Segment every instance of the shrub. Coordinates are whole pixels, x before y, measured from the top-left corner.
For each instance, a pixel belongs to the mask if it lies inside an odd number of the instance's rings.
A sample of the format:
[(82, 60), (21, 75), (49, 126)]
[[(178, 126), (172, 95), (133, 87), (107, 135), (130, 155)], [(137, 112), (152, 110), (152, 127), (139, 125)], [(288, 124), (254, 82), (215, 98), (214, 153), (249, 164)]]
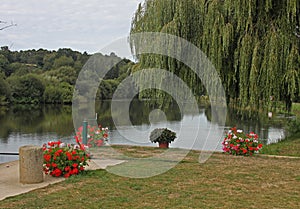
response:
[[(108, 137), (108, 128), (103, 128), (100, 126), (88, 126), (87, 129), (88, 132), (87, 137), (87, 146), (90, 147), (98, 147), (102, 146), (107, 139)], [(82, 143), (82, 136), (83, 126), (79, 127), (75, 137), (77, 142), (80, 143)]]
[(76, 145), (66, 144), (59, 141), (55, 142), (49, 142), (43, 145), (44, 157), (44, 170), (45, 174), (48, 174), (52, 176), (57, 177), (63, 176), (67, 178), (72, 175), (76, 175), (82, 173), (85, 169), (88, 164), (87, 162), (89, 158), (89, 154), (87, 154), (84, 145)]
[(297, 119), (296, 117), (296, 119), (289, 121), (287, 125), (287, 130), (289, 135), (294, 135), (300, 133), (300, 119)]
[(255, 153), (259, 152), (263, 145), (261, 144), (259, 140), (258, 135), (253, 132), (248, 133), (250, 134), (246, 134), (241, 130), (237, 130), (236, 126), (230, 130), (229, 131), (223, 141), (223, 151), (230, 154), (235, 155), (243, 155), (247, 156), (252, 155)]
[(150, 140), (152, 143), (161, 142), (166, 142), (170, 143), (175, 140), (176, 136), (176, 133), (166, 128), (157, 128), (152, 131), (150, 135)]

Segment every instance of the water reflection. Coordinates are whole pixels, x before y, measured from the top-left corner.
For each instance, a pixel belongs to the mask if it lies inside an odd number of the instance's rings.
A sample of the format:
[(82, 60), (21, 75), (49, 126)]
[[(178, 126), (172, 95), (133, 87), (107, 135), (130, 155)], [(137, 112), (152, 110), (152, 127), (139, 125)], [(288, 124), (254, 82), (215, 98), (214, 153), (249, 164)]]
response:
[[(185, 148), (191, 144), (189, 140), (191, 133), (197, 130), (202, 134), (201, 140), (197, 140), (195, 143), (196, 148), (202, 148), (207, 134), (207, 132), (211, 126), (218, 126), (218, 121), (211, 121), (211, 110), (209, 106), (199, 105), (200, 112), (196, 114), (192, 112), (182, 115), (176, 103), (164, 108), (160, 108), (146, 101), (133, 100), (130, 105), (129, 112), (130, 119), (133, 126), (124, 126), (121, 132), (115, 130), (114, 122), (111, 116), (111, 101), (101, 101), (96, 103), (95, 110), (98, 115), (98, 123), (108, 127), (111, 131), (110, 143), (119, 144), (137, 144), (145, 146), (157, 146), (149, 142), (149, 135), (154, 128), (167, 127), (179, 132), (178, 135), (183, 136), (179, 139), (170, 145), (172, 147), (178, 147)], [(18, 152), (19, 147), (28, 144), (41, 145), (47, 141), (61, 139), (70, 142), (74, 142), (73, 136), (75, 132), (72, 117), (72, 106), (55, 106), (51, 105), (37, 106), (28, 106), (20, 105), (7, 108), (0, 107), (0, 152)], [(225, 127), (218, 127), (219, 132), (234, 126), (247, 132), (253, 131), (259, 134), (260, 138), (267, 139), (266, 143), (276, 142), (279, 139), (284, 138), (284, 119), (280, 118), (276, 119), (276, 115), (272, 120), (268, 119), (267, 115), (258, 115), (256, 120), (243, 121), (238, 119), (234, 110), (228, 108), (228, 112)], [(145, 134), (143, 137), (130, 135), (132, 128), (144, 131), (149, 134)], [(11, 157), (0, 156), (0, 163)], [(186, 127), (181, 127), (184, 121), (189, 125)], [(122, 131), (131, 139), (122, 136)], [(196, 120), (200, 121), (200, 129), (197, 125)], [(121, 117), (125, 113), (119, 112)], [(121, 106), (124, 101), (119, 101)]]
[(54, 106), (50, 105), (40, 106), (35, 106), (19, 105), (17, 106), (13, 106), (8, 109), (1, 111), (0, 118), (0, 142), (4, 143), (7, 142), (11, 134), (17, 133), (24, 134), (37, 134), (54, 133), (60, 137), (68, 136), (73, 133), (73, 129), (71, 114), (71, 106)]

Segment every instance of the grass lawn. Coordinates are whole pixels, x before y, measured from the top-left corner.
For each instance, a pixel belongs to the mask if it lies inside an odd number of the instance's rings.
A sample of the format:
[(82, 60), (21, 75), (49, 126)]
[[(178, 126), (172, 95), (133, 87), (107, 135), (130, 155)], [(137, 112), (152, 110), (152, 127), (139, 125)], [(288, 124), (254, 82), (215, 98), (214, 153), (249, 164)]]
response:
[[(148, 178), (133, 178), (121, 177), (110, 173), (105, 170), (88, 171), (85, 175), (70, 178), (60, 183), (0, 201), (0, 208), (293, 208), (300, 208), (300, 159), (278, 158), (270, 158), (259, 155), (252, 157), (231, 156), (223, 153), (215, 153), (203, 165), (198, 162), (200, 151), (191, 151), (184, 160), (168, 171), (160, 175)], [(123, 146), (115, 148), (129, 156), (141, 157), (146, 158), (162, 151), (156, 148), (132, 147)], [(157, 166), (165, 162), (157, 161)], [(120, 168), (127, 163), (116, 166)]]
[(291, 112), (292, 110), (292, 114), (296, 115), (299, 119), (300, 117), (300, 103), (293, 103), (292, 108)]
[(271, 144), (263, 147), (263, 148), (261, 151), (262, 154), (278, 155), (289, 156), (295, 156), (300, 157), (300, 133), (298, 134), (283, 140), (277, 143)]

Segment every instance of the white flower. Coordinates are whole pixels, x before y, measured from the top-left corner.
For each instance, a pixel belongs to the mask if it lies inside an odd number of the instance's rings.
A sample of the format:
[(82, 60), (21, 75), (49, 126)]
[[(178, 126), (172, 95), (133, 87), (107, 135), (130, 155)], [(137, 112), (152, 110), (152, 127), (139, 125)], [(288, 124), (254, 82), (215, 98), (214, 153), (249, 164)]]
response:
[(235, 135), (234, 134), (233, 139), (237, 139), (237, 136)]
[(60, 143), (59, 146), (61, 148), (66, 147), (66, 144), (64, 143)]
[(78, 145), (74, 145), (74, 149), (79, 149), (81, 147)]
[(237, 133), (242, 133), (244, 131), (242, 130), (237, 130)]

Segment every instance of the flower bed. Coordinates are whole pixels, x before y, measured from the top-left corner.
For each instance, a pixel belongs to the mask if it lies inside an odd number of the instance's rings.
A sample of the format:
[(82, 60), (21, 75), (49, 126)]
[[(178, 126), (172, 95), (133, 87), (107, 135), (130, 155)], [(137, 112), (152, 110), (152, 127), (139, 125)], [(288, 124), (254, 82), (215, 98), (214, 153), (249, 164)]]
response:
[[(103, 128), (100, 126), (88, 126), (87, 142), (87, 146), (90, 147), (98, 147), (102, 146), (107, 139), (108, 137), (108, 128)], [(75, 137), (77, 143), (82, 143), (82, 136), (83, 126), (79, 127)]]
[(82, 173), (85, 169), (88, 164), (89, 156), (86, 152), (86, 148), (83, 144), (76, 145), (66, 144), (59, 141), (54, 142), (49, 142), (43, 145), (44, 157), (44, 170), (45, 174), (48, 174), (52, 176), (57, 177), (63, 176), (67, 178), (72, 175), (76, 175)]
[(88, 126), (87, 145), (82, 144), (82, 133), (83, 127), (79, 127), (75, 137), (76, 141), (76, 145), (62, 143), (61, 141), (51, 142), (43, 145), (44, 157), (44, 173), (56, 177), (63, 176), (67, 178), (72, 175), (76, 175), (82, 173), (85, 169), (88, 164), (88, 160), (90, 159), (90, 155), (88, 151), (88, 147), (98, 147), (103, 145), (105, 141), (108, 137), (108, 128), (104, 128), (93, 126)]
[(258, 135), (253, 132), (248, 133), (250, 134), (246, 134), (241, 130), (237, 130), (236, 126), (235, 128), (231, 128), (224, 139), (222, 145), (223, 143), (223, 151), (230, 154), (235, 155), (241, 155), (250, 156), (254, 154), (259, 152), (263, 145), (260, 142)]

